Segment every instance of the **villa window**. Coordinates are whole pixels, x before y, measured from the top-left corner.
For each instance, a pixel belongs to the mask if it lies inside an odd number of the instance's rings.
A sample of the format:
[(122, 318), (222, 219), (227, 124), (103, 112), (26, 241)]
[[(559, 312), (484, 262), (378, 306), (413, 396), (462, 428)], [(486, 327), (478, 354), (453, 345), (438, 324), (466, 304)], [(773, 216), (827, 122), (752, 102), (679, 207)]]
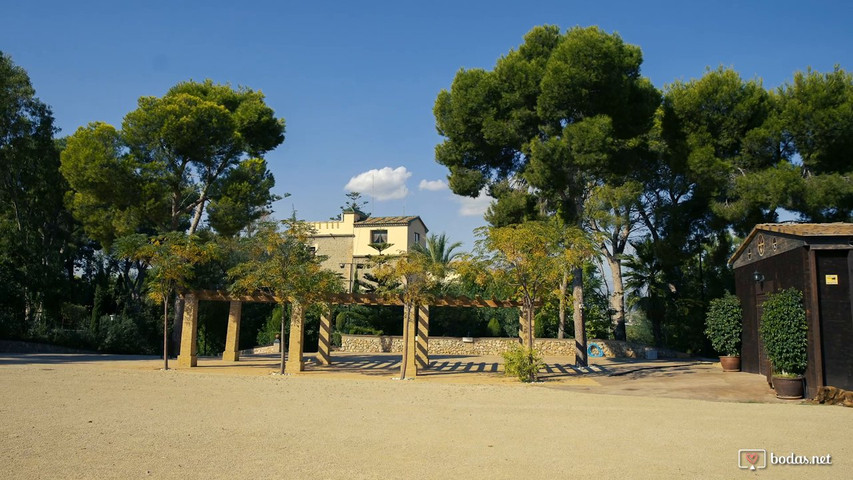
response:
[(388, 239), (388, 235), (387, 230), (371, 230), (371, 243), (387, 243)]
[(416, 232), (414, 234), (414, 243), (419, 244), (420, 244), (420, 233)]

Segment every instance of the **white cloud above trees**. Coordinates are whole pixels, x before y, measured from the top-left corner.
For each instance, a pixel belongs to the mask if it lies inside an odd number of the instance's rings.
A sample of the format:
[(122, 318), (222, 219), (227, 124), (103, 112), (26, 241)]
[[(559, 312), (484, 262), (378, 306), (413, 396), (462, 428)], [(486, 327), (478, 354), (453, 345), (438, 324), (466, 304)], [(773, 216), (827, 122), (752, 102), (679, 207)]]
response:
[(440, 179), (438, 180), (421, 180), (419, 184), (419, 190), (438, 191), (446, 189), (447, 185), (445, 181)]
[(464, 217), (471, 216), (480, 216), (484, 215), (492, 200), (492, 198), (487, 194), (484, 188), (476, 198), (461, 196), (453, 196), (460, 205), (459, 215)]
[(409, 193), (406, 183), (407, 179), (413, 175), (405, 167), (401, 166), (396, 168), (386, 167), (379, 169), (372, 169), (357, 175), (351, 178), (344, 188), (348, 191), (356, 191), (361, 193), (366, 196), (372, 196), (378, 201), (393, 200), (405, 198)]

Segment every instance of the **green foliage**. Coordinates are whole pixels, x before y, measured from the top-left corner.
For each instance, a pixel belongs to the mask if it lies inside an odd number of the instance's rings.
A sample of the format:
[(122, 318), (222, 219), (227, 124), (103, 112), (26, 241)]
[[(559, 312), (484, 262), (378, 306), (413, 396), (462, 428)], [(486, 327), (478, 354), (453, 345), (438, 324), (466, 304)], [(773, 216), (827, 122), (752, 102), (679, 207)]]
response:
[(663, 104), (663, 134), (671, 156), (665, 156), (676, 172), (685, 172), (688, 187), (696, 198), (694, 202), (710, 204), (716, 213), (735, 225), (737, 232), (748, 231), (755, 222), (775, 221), (777, 208), (785, 203), (788, 187), (782, 182), (782, 187), (766, 188), (778, 182), (756, 184), (756, 175), (761, 175), (784, 159), (786, 152), (779, 148), (782, 139), (780, 132), (772, 127), (775, 102), (758, 80), (743, 81), (735, 70), (721, 68), (707, 71), (701, 79), (674, 83), (668, 87)]
[(355, 325), (349, 328), (349, 334), (358, 335), (377, 335), (375, 336), (383, 335), (383, 331), (374, 329), (370, 327), (367, 327)]
[(489, 336), (494, 337), (501, 337), (503, 333), (503, 329), (498, 318), (492, 317), (489, 321), (487, 325), (487, 329)]
[(706, 327), (705, 332), (716, 351), (723, 355), (730, 356), (740, 356), (742, 324), (743, 315), (738, 297), (728, 292), (725, 296), (711, 300), (706, 316)]
[(262, 94), (245, 88), (235, 90), (227, 85), (217, 85), (208, 80), (203, 83), (185, 82), (175, 86), (161, 98), (143, 97), (139, 99), (138, 108), (125, 116), (121, 130), (102, 123), (94, 123), (79, 129), (68, 140), (62, 159), (61, 172), (72, 188), (67, 197), (70, 208), (90, 236), (108, 248), (117, 237), (139, 232), (197, 231), (207, 204), (211, 206), (210, 225), (229, 237), (269, 211), (270, 204), (278, 198), (269, 191), (274, 182), (261, 156), (284, 141), (284, 121), (274, 117)]
[(626, 338), (628, 342), (639, 343), (645, 345), (654, 345), (654, 339), (651, 324), (642, 312), (635, 312), (631, 320), (626, 326)]
[(799, 212), (803, 220), (814, 221), (853, 221), (853, 185), (851, 164), (848, 157), (853, 146), (853, 94), (853, 75), (836, 66), (832, 72), (822, 73), (811, 71), (795, 73), (793, 82), (779, 89), (782, 107), (780, 126), (784, 133), (786, 140), (790, 142), (802, 160), (802, 171), (799, 179), (801, 184), (791, 192), (793, 197), (790, 209)]
[[(282, 319), (284, 315), (285, 309), (280, 305), (276, 305), (270, 314), (267, 318), (265, 323), (261, 329), (257, 332), (256, 343), (258, 345), (272, 345), (276, 335), (280, 334), (281, 330)], [(286, 322), (285, 331), (289, 330), (289, 326)]]
[(59, 173), (59, 149), (53, 138), (55, 129), (50, 108), (38, 100), (26, 71), (13, 63), (10, 57), (0, 51), (0, 286), (0, 330), (15, 336), (23, 336), (35, 328), (45, 330), (56, 326), (61, 318), (61, 306), (73, 296), (67, 266), (74, 263), (81, 241), (74, 233), (74, 225), (63, 205), (63, 194), (68, 186)]
[(461, 252), (453, 252), (463, 244), (460, 242), (449, 243), (446, 236), (443, 232), (440, 236), (432, 234), (427, 237), (425, 246), (417, 243), (412, 246), (412, 249), (429, 257), (430, 261), (435, 264), (440, 264), (446, 267), (450, 265), (454, 260), (460, 256)]
[(237, 165), (223, 176), (222, 180), (211, 187), (211, 201), (208, 208), (208, 224), (217, 232), (226, 237), (232, 237), (236, 235), (251, 222), (256, 222), (265, 215), (271, 213), (271, 204), (282, 197), (269, 193), (276, 183), (272, 174), (267, 168), (266, 160), (259, 158), (251, 158)]
[(158, 343), (158, 337), (162, 337), (162, 330), (158, 330), (159, 322), (156, 315), (145, 311), (133, 312), (128, 311), (117, 315), (105, 315), (99, 320), (98, 350), (107, 353), (130, 354), (154, 354), (159, 352)]
[(534, 382), (538, 380), (538, 372), (544, 365), (542, 358), (540, 353), (533, 349), (528, 349), (518, 345), (513, 348), (502, 353), (504, 360), (505, 375), (517, 377), (521, 382)]
[[(649, 129), (660, 96), (650, 82), (639, 75), (642, 55), (638, 47), (624, 43), (618, 35), (605, 33), (596, 27), (570, 29), (563, 35), (555, 25), (533, 28), (524, 38), (524, 44), (500, 58), (492, 71), (462, 69), (456, 75), (450, 90), (439, 93), (434, 109), (437, 127), (446, 140), (436, 147), (436, 161), (450, 169), (449, 184), (455, 194), (477, 196), (487, 186), (500, 205), (491, 208), (490, 217), (502, 226), (532, 219), (531, 203), (524, 193), (528, 185), (536, 189), (536, 197), (564, 218), (576, 220), (581, 217), (581, 204), (591, 180), (602, 179), (629, 164), (637, 155), (635, 138)], [(506, 181), (515, 176), (521, 188), (511, 188)]]
[(246, 258), (227, 272), (232, 281), (231, 289), (236, 292), (250, 293), (255, 292), (263, 292), (278, 298), (280, 303), (295, 301), (308, 305), (324, 300), (327, 296), (340, 290), (340, 279), (337, 273), (322, 269), (321, 264), (325, 257), (315, 255), (307, 244), (310, 227), (303, 222), (293, 219), (279, 223), (266, 222), (259, 225), (254, 235), (243, 240)]
[[(350, 192), (346, 194), (347, 200), (344, 205), (340, 207), (342, 212), (350, 212), (358, 214), (362, 218), (368, 218), (371, 214), (365, 213), (363, 209), (368, 205), (368, 201), (362, 199), (362, 196), (360, 192)], [(339, 220), (341, 216), (331, 217), (331, 220)]]
[(785, 375), (800, 375), (804, 373), (807, 366), (808, 328), (805, 311), (802, 302), (802, 292), (794, 288), (790, 288), (773, 294), (768, 295), (762, 306), (762, 313), (759, 331), (768, 358), (770, 362), (774, 373)]

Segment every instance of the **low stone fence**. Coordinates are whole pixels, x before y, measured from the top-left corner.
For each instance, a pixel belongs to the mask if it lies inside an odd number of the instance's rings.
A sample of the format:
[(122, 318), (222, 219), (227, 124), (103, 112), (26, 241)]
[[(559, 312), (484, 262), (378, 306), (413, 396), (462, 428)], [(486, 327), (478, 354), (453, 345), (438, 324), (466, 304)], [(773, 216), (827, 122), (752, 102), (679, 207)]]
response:
[(10, 340), (0, 340), (0, 352), (5, 353), (28, 354), (96, 354), (99, 352), (70, 348), (57, 345), (33, 342)]
[[(478, 356), (497, 355), (512, 348), (520, 343), (519, 338), (477, 337), (429, 337), (429, 354), (434, 355), (474, 355)], [(655, 355), (659, 358), (685, 358), (686, 354), (665, 349), (652, 349), (640, 344), (609, 340), (587, 340), (591, 355), (621, 358), (649, 358)], [(402, 336), (392, 336), (353, 335), (341, 334), (342, 344), (339, 350), (343, 352), (362, 353), (402, 353)], [(574, 358), (575, 352), (574, 339), (536, 338), (534, 342), (535, 348), (547, 356), (565, 356)]]
[(263, 354), (280, 353), (279, 343), (274, 345), (264, 346), (260, 346), (249, 349), (241, 350), (238, 352), (242, 355)]

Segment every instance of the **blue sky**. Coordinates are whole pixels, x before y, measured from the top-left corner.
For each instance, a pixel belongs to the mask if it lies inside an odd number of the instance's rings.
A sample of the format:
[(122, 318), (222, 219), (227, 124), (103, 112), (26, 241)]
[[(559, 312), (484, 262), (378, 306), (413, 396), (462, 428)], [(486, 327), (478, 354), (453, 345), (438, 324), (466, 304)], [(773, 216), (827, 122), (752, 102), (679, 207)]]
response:
[(287, 122), (286, 142), (267, 157), (277, 181), (276, 192), (292, 194), (275, 205), (277, 217), (286, 217), (295, 208), (300, 219), (323, 220), (337, 214), (351, 179), (369, 199), (373, 187), (375, 200), (368, 210), (377, 215), (420, 215), (433, 233), (445, 233), (471, 248), (473, 228), (481, 225), (484, 202), (457, 198), (436, 181), (445, 179), (448, 172), (434, 161), (434, 146), (441, 141), (435, 130), (432, 108), (438, 91), (448, 87), (459, 68), (493, 68), (496, 59), (521, 43), (523, 35), (535, 25), (551, 24), (563, 27), (597, 25), (644, 50), (643, 72), (659, 89), (675, 80), (701, 77), (706, 67), (731, 66), (747, 78), (760, 77), (769, 89), (789, 81), (797, 70), (829, 71), (836, 64), (853, 71), (853, 2), (805, 1), (638, 2), (534, 1), (327, 2), (257, 1), (244, 3), (215, 1), (77, 2), (5, 1), (0, 16), (0, 48), (28, 72), (40, 98), (52, 107), (62, 136), (91, 121), (102, 121), (119, 126), (124, 115), (135, 108), (139, 96), (162, 96), (173, 84), (190, 79), (242, 85), (265, 92), (268, 104)]

